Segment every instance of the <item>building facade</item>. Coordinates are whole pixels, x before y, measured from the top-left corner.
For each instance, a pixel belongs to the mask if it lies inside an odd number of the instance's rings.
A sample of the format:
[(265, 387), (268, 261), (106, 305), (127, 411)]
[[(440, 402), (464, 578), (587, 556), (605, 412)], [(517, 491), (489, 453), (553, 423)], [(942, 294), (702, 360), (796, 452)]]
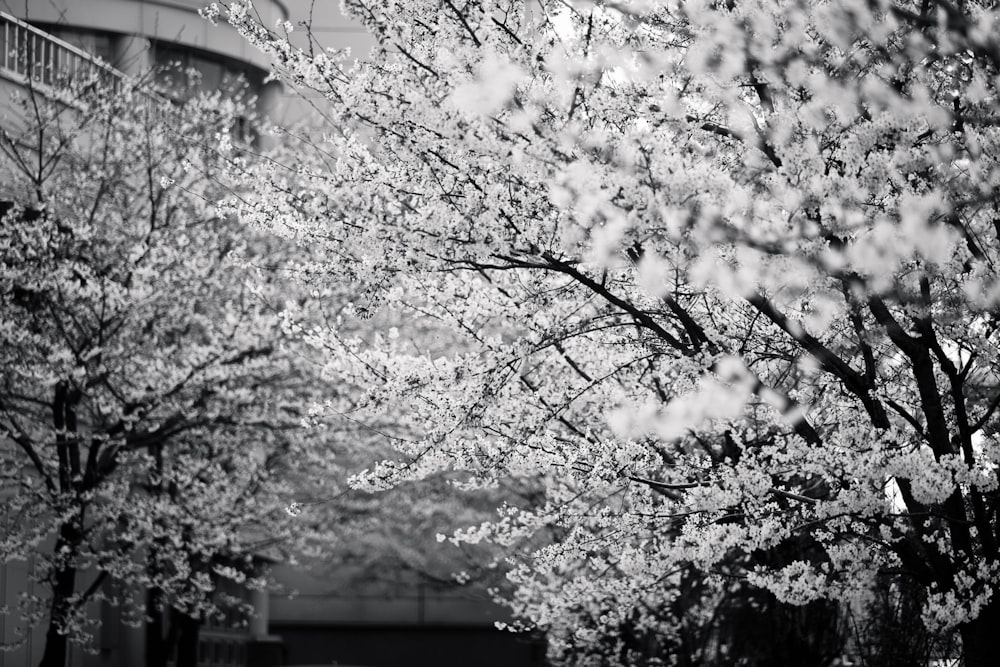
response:
[[(0, 0), (0, 10), (29, 24), (130, 76), (139, 77), (156, 68), (172, 67), (174, 71), (191, 68), (201, 74), (200, 88), (206, 90), (223, 90), (240, 76), (248, 83), (249, 92), (258, 98), (258, 113), (271, 117), (281, 105), (282, 87), (278, 82), (265, 83), (270, 67), (266, 56), (249, 45), (231, 26), (221, 23), (215, 26), (199, 17), (198, 10), (207, 4), (201, 0)], [(257, 0), (254, 5), (264, 22), (270, 25), (289, 18), (289, 11), (280, 0)], [(186, 83), (175, 80), (167, 82), (183, 89)]]

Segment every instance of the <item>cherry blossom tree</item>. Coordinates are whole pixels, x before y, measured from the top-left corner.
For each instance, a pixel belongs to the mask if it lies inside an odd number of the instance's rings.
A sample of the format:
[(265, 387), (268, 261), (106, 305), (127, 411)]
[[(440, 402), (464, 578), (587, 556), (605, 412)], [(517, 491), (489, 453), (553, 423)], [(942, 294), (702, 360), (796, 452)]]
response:
[(286, 80), (323, 95), (329, 124), (321, 141), (304, 142), (283, 162), (237, 168), (257, 195), (227, 202), (246, 221), (325, 251), (330, 280), (359, 284), (358, 313), (381, 308), (448, 329), (460, 345), (432, 354), (391, 336), (360, 338), (333, 326), (308, 334), (331, 371), (369, 383), (368, 407), (392, 406), (423, 427), (421, 439), (397, 441), (399, 454), (355, 478), (360, 488), (386, 488), (446, 470), (461, 471), (469, 489), (530, 477), (542, 489), (533, 502), (503, 506), (494, 520), (450, 535), (455, 543), (490, 541), (510, 549), (513, 608), (524, 625), (548, 630), (552, 659), (583, 664), (667, 664), (684, 620), (671, 612), (691, 577), (699, 578), (699, 603), (683, 610), (695, 620), (735, 586), (756, 588), (791, 606), (832, 599), (858, 611), (873, 603), (875, 583), (894, 580), (919, 594), (922, 624), (931, 632), (959, 632), (967, 666), (994, 664), (998, 621), (998, 328), (997, 87), (1000, 59), (995, 8), (975, 0), (684, 1), (346, 0), (343, 7), (379, 40), (371, 57), (355, 62), (323, 48), (301, 50), (257, 20), (249, 3), (212, 4), (206, 15), (229, 21), (272, 58)]
[(69, 641), (86, 643), (96, 623), (87, 606), (97, 600), (120, 607), (127, 623), (148, 623), (147, 664), (163, 665), (176, 650), (177, 664), (196, 664), (198, 623), (230, 604), (216, 593), (222, 580), (257, 589), (265, 584), (256, 554), (301, 549), (329, 534), (296, 521), (285, 511), (297, 493), (293, 478), (331, 475), (332, 465), (320, 419), (308, 417), (306, 405), (329, 394), (315, 364), (302, 355), (283, 313), (289, 300), (302, 320), (313, 301), (288, 275), (297, 265), (288, 242), (248, 230), (218, 215), (211, 204), (220, 190), (218, 140), (234, 151), (228, 135), (242, 107), (218, 94), (177, 107), (150, 105), (149, 93), (123, 85), (110, 90), (100, 82), (79, 82), (63, 91), (32, 91), (22, 98), (23, 126), (5, 131), (0, 144), (5, 200), (0, 231), (0, 466), (4, 504), (0, 559), (7, 562), (36, 554), (36, 576), (45, 593), (23, 598), (22, 619), (48, 625), (42, 666), (63, 667)]

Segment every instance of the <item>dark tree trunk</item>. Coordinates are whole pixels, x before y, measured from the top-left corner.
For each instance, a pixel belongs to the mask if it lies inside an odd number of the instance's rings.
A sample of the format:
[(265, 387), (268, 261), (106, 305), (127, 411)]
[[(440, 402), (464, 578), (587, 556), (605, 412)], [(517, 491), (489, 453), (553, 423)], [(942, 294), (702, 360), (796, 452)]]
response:
[(960, 630), (963, 647), (964, 667), (995, 667), (998, 663), (1000, 652), (1000, 600), (996, 599), (1000, 592), (995, 592), (990, 602), (981, 612), (977, 620), (961, 625)]
[(147, 594), (146, 614), (148, 619), (146, 629), (145, 652), (146, 667), (165, 667), (170, 651), (164, 636), (164, 615), (161, 603), (161, 592), (156, 588), (151, 588)]
[[(82, 538), (81, 531), (85, 506), (80, 506), (75, 519), (61, 525), (53, 553), (53, 569), (51, 573), (52, 595), (50, 606), (50, 615), (43, 654), (39, 667), (65, 667), (68, 655), (68, 639), (67, 628), (73, 611), (71, 600), (75, 591), (77, 573), (74, 564)], [(79, 447), (75, 437), (77, 424), (75, 406), (81, 394), (66, 381), (56, 383), (52, 404), (53, 424), (56, 430), (56, 436), (60, 490), (64, 493), (72, 491), (79, 480)]]
[(177, 644), (177, 665), (198, 665), (198, 657), (199, 634), (201, 623), (200, 619), (181, 613), (175, 613), (174, 618), (174, 624), (180, 629)]
[(71, 564), (78, 546), (77, 530), (70, 524), (64, 524), (60, 530), (60, 535), (55, 546), (55, 570), (53, 574), (53, 595), (50, 607), (50, 617), (43, 655), (38, 667), (65, 667), (67, 659), (68, 647), (66, 628), (71, 612), (71, 599), (75, 590), (76, 570)]
[[(164, 593), (158, 586), (152, 586), (147, 593), (147, 614), (146, 667), (165, 667), (174, 652), (178, 633), (176, 614), (172, 610), (168, 622)], [(163, 491), (164, 460), (162, 444), (156, 444), (149, 449), (154, 458), (154, 469), (151, 475), (150, 493), (155, 497), (161, 496)], [(147, 559), (147, 569), (154, 581), (162, 573), (161, 560), (162, 540), (158, 538), (151, 547)], [(157, 520), (158, 527), (164, 528), (163, 523)]]

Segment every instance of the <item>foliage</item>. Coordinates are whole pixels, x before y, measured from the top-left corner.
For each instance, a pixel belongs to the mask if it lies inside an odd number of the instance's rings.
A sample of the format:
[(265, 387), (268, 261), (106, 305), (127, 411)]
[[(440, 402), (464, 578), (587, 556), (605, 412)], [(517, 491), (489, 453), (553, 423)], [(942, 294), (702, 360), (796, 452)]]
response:
[(282, 313), (288, 298), (302, 314), (310, 299), (287, 275), (294, 267), (288, 244), (263, 234), (252, 234), (214, 211), (221, 155), (206, 142), (225, 141), (241, 106), (219, 97), (192, 100), (180, 108), (150, 108), (141, 90), (96, 87), (47, 96), (36, 90), (22, 98), (23, 128), (5, 131), (1, 145), (5, 204), (0, 231), (0, 478), (4, 503), (0, 560), (7, 562), (37, 554), (35, 575), (46, 591), (23, 599), (26, 622), (50, 621), (44, 664), (62, 664), (66, 638), (85, 643), (92, 628), (86, 603), (101, 599), (121, 607), (127, 622), (162, 621), (166, 609), (198, 620), (220, 612), (218, 582), (228, 580), (250, 588), (264, 585), (256, 555), (277, 555), (276, 548), (295, 550), (329, 535), (294, 521), (283, 509), (294, 496), (293, 478), (303, 473), (328, 476), (333, 466), (319, 421), (307, 429), (305, 405), (328, 393), (316, 367), (301, 355)]
[(998, 576), (997, 299), (998, 66), (997, 13), (988, 3), (902, 0), (556, 1), (346, 0), (343, 6), (379, 39), (371, 58), (351, 65), (327, 50), (301, 51), (256, 22), (248, 2), (209, 7), (208, 18), (228, 20), (269, 54), (287, 80), (323, 94), (330, 123), (322, 142), (305, 144), (283, 165), (236, 166), (257, 196), (228, 202), (244, 220), (324, 251), (330, 279), (363, 286), (355, 311), (387, 310), (448, 329), (461, 345), (428, 355), (403, 337), (358, 338), (333, 326), (309, 334), (331, 371), (369, 384), (368, 408), (393, 407), (424, 427), (419, 441), (398, 440), (399, 454), (355, 479), (362, 489), (387, 488), (446, 470), (464, 472), (468, 488), (530, 478), (544, 490), (535, 502), (505, 505), (493, 521), (452, 534), (454, 543), (492, 542), (510, 550), (511, 605), (524, 624), (548, 630), (552, 659), (581, 664), (629, 664), (646, 650), (624, 644), (622, 627), (635, 627), (669, 647), (686, 621), (669, 611), (682, 594), (685, 573), (697, 572), (705, 604), (686, 606), (684, 614), (709, 616), (728, 580), (755, 587), (785, 604), (806, 605), (825, 599), (863, 610), (886, 577), (920, 589), (922, 624), (932, 632), (960, 631), (966, 665), (992, 664)]

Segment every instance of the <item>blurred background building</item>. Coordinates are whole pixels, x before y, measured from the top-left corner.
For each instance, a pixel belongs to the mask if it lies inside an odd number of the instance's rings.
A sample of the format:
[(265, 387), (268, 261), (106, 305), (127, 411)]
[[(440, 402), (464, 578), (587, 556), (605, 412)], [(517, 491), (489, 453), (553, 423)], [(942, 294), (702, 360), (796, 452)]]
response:
[[(197, 91), (176, 75), (180, 69), (193, 68), (202, 75), (198, 89), (212, 91), (232, 86), (242, 77), (258, 100), (258, 111), (270, 115), (279, 108), (282, 88), (278, 82), (264, 83), (269, 67), (267, 58), (249, 45), (228, 25), (213, 26), (199, 17), (198, 12), (206, 3), (201, 0), (0, 0), (0, 9), (130, 76), (141, 77), (159, 67), (173, 80), (160, 82), (173, 84), (178, 92), (190, 94)], [(270, 24), (290, 18), (287, 7), (278, 0), (258, 0), (255, 4), (263, 19)], [(57, 63), (58, 49), (52, 48), (50, 57), (42, 45), (36, 51), (35, 60)], [(19, 49), (16, 32), (3, 41), (9, 50)]]
[[(221, 22), (216, 27), (199, 16), (197, 11), (208, 4), (207, 0), (0, 0), (0, 10), (37, 28), (60, 41), (98, 59), (129, 76), (142, 76), (158, 67), (161, 71), (159, 82), (191, 95), (198, 91), (225, 90), (240, 78), (246, 81), (250, 93), (256, 97), (258, 114), (278, 124), (290, 124), (303, 119), (310, 113), (309, 96), (287, 88), (277, 81), (266, 82), (270, 67), (267, 56), (247, 44), (230, 25)], [(313, 34), (325, 44), (340, 49), (350, 48), (355, 55), (364, 56), (372, 42), (363, 28), (345, 19), (339, 11), (337, 0), (255, 0), (254, 7), (264, 24), (274, 27), (278, 21), (289, 21), (294, 28), (293, 37), (302, 45), (306, 39), (303, 22), (311, 21)], [(189, 82), (178, 73), (189, 68), (199, 71), (200, 83)], [(3, 42), (7, 54), (18, 46), (14, 34)]]

